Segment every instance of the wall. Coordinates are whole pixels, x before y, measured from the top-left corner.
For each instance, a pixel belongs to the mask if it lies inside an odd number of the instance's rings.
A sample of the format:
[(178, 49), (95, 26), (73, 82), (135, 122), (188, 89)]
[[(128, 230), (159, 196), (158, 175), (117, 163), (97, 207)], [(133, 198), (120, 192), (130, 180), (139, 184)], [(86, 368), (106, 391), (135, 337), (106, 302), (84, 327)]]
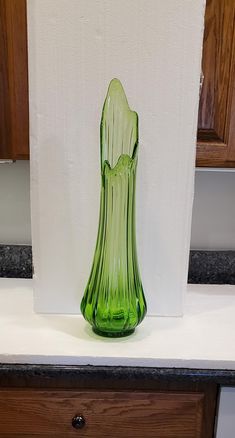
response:
[(12, 164), (0, 164), (0, 243), (13, 244), (30, 244), (31, 240), (30, 213), (30, 205), (29, 162), (25, 161), (19, 161)]
[[(193, 209), (191, 245), (191, 249), (231, 249), (235, 250), (235, 172), (207, 171), (197, 171), (195, 178), (195, 192)], [(0, 243), (13, 244), (31, 244), (30, 209), (29, 165), (29, 163), (19, 161), (11, 165), (0, 165), (0, 200), (1, 204), (0, 215)]]
[[(191, 249), (205, 249), (209, 250), (218, 249), (231, 249), (235, 250), (235, 172), (213, 171), (197, 171), (195, 178), (195, 192), (193, 208), (191, 244)], [(0, 243), (11, 244), (31, 244), (30, 208), (29, 163), (24, 161), (19, 161), (13, 164), (8, 164), (0, 165), (0, 200), (1, 204), (0, 215)]]
[[(212, 172), (196, 172), (195, 185), (195, 195), (193, 211), (191, 249), (235, 249), (235, 172)], [(29, 162), (18, 162), (11, 165), (0, 165), (0, 200), (1, 204), (0, 217), (0, 243), (15, 244), (27, 244), (31, 243), (29, 183)]]
[(216, 171), (197, 171), (195, 179), (195, 193), (193, 210), (192, 223), (191, 249), (204, 249), (211, 250), (216, 249), (220, 250), (225, 249), (235, 249), (235, 171)]

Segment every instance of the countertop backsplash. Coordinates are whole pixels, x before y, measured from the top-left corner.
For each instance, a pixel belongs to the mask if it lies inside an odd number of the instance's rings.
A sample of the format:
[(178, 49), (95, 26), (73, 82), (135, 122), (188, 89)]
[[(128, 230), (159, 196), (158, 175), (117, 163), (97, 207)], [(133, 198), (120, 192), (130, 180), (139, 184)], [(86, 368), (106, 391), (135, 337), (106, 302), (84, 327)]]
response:
[(32, 264), (32, 247), (28, 245), (0, 245), (0, 277), (13, 278), (32, 278), (32, 273), (33, 269)]
[[(215, 251), (195, 250), (191, 250), (190, 253), (188, 283), (195, 284), (235, 284), (235, 251)], [(32, 248), (28, 245), (0, 245), (0, 277), (13, 278), (32, 278), (33, 267), (32, 262)]]

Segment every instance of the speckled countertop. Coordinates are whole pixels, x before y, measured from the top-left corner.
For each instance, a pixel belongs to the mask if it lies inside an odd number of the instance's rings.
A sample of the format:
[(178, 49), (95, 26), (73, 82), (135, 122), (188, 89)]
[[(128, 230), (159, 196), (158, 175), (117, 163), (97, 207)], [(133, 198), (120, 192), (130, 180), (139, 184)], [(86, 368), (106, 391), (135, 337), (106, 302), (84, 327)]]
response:
[[(190, 253), (189, 270), (188, 283), (208, 284), (235, 284), (235, 251), (205, 251), (193, 250)], [(0, 277), (17, 278), (32, 278), (32, 251), (31, 246), (23, 245), (0, 245)]]
[(32, 250), (31, 246), (21, 245), (0, 245), (0, 277), (15, 278), (32, 278)]
[(202, 251), (194, 250), (190, 252), (189, 270), (188, 283), (209, 284), (228, 284), (235, 285), (235, 251)]

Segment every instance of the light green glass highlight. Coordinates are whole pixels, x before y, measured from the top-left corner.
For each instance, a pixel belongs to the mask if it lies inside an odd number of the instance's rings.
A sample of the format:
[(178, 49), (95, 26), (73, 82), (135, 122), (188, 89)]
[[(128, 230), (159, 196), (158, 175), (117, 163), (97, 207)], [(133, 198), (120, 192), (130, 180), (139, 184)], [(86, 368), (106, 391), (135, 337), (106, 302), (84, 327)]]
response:
[(138, 144), (138, 116), (136, 112), (130, 110), (123, 88), (119, 80), (113, 79), (109, 86), (103, 109), (100, 129), (101, 145), (101, 191), (100, 212), (98, 234), (92, 268), (86, 289), (81, 304), (81, 311), (84, 317), (92, 326), (94, 331), (100, 335), (114, 337), (126, 336), (132, 333), (137, 325), (142, 321), (146, 313), (146, 303), (138, 266), (136, 243), (135, 214), (135, 198), (136, 176)]

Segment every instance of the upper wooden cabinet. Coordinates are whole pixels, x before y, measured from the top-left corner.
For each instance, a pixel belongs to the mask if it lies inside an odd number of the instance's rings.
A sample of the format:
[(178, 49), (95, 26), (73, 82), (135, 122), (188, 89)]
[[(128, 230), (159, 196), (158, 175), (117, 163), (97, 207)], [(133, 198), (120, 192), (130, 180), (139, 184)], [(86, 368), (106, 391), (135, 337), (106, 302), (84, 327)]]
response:
[(27, 42), (26, 11), (26, 0), (0, 0), (0, 109), (0, 159), (11, 159), (13, 160), (29, 158), (29, 122), (28, 99)]
[(204, 80), (200, 99), (198, 125), (197, 162), (197, 166), (216, 167), (235, 167), (235, 66), (234, 62), (235, 44), (235, 0), (207, 0), (206, 7), (203, 49), (202, 70), (204, 74)]
[[(204, 75), (204, 81), (200, 100), (198, 124), (197, 166), (216, 167), (235, 167), (235, 33), (235, 0), (207, 0), (205, 18), (205, 28), (204, 35), (202, 68)], [(0, 159), (29, 159), (29, 120), (28, 97), (28, 71), (27, 46), (26, 0), (0, 0), (0, 147)]]

